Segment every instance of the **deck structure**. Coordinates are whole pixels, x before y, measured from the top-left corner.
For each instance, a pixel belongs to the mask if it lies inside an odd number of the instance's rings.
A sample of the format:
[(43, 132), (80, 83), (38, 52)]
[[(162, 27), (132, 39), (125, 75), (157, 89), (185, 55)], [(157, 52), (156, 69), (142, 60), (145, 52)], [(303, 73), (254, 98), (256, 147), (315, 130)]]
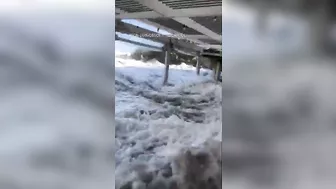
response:
[[(197, 57), (198, 61), (196, 68), (196, 73), (199, 74), (199, 70), (201, 66), (201, 62), (199, 57), (206, 56), (210, 57), (214, 65), (213, 67), (219, 69), (213, 69), (218, 71), (214, 71), (215, 79), (220, 72), (222, 65), (221, 61), (222, 38), (222, 0), (136, 0), (115, 0), (116, 20), (116, 32), (134, 35), (163, 44), (163, 46), (160, 50), (164, 51), (166, 56), (165, 60), (166, 70), (164, 78), (164, 84), (166, 84), (168, 79), (168, 73), (170, 62), (169, 56), (173, 51)], [(122, 19), (135, 19), (152, 26), (156, 27), (158, 31), (163, 30), (168, 32), (172, 35), (158, 35), (158, 32), (155, 32), (123, 22)], [(120, 37), (116, 33), (116, 40), (119, 40), (152, 48), (158, 48)]]

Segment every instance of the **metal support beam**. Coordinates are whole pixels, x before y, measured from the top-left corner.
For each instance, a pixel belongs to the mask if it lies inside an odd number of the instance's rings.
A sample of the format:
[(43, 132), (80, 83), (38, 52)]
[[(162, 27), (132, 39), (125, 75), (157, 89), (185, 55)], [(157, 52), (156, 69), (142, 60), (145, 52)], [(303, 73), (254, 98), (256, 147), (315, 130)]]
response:
[(212, 58), (210, 59), (211, 61), (211, 67), (213, 71), (213, 79), (217, 82), (219, 78), (220, 73), (221, 63), (217, 61), (219, 60)]
[(182, 48), (176, 48), (175, 46), (174, 51), (175, 51), (182, 54), (191, 56), (195, 56), (196, 55), (192, 52), (189, 52), (188, 50), (188, 52), (184, 50), (180, 49)]
[(223, 56), (219, 53), (214, 53), (206, 52), (202, 52), (201, 55), (204, 56), (213, 56), (220, 57)]
[(215, 77), (215, 81), (218, 82), (219, 81), (220, 73), (221, 75), (220, 69), (221, 65), (220, 62), (216, 62), (216, 70), (215, 74), (216, 72)]
[[(166, 44), (172, 42), (174, 43), (174, 49), (179, 50), (184, 54), (189, 53), (187, 54), (192, 54), (196, 51), (199, 51), (203, 49), (192, 43), (181, 40), (178, 40), (169, 36), (156, 33), (152, 31), (123, 22), (117, 19), (116, 24), (116, 31), (124, 34), (128, 34), (135, 35), (148, 40), (163, 44)], [(140, 35), (142, 34), (147, 34), (145, 35)], [(152, 36), (157, 36), (155, 37), (150, 37)], [(196, 55), (191, 55), (194, 56)]]
[[(215, 40), (219, 42), (223, 41), (222, 40), (222, 36), (201, 25), (190, 18), (179, 17), (177, 18), (172, 18), (176, 21), (179, 22), (184, 25), (206, 35)], [(164, 17), (165, 17), (175, 10), (165, 5), (157, 0), (136, 0), (136, 1), (149, 8), (156, 12)], [(182, 12), (184, 11), (178, 10), (175, 11), (180, 11), (180, 13), (184, 13)]]
[(122, 41), (128, 43), (130, 43), (136, 45), (145, 47), (154, 49), (158, 50), (162, 50), (162, 48), (155, 46), (147, 44), (146, 44), (139, 42), (134, 41), (127, 39), (119, 37), (114, 40), (117, 40)]
[(211, 67), (210, 67), (212, 71), (213, 77), (214, 81), (216, 77), (216, 63), (214, 59), (212, 58), (210, 58), (210, 61)]
[[(142, 38), (145, 38), (156, 42), (163, 43), (163, 44), (168, 42), (168, 36), (159, 34), (137, 26), (123, 22), (119, 20), (116, 20), (116, 31), (119, 32), (128, 34), (132, 34), (134, 35), (135, 33), (140, 34), (142, 33), (147, 34), (153, 34), (153, 36), (160, 35), (160, 37), (150, 37), (152, 35), (148, 35), (149, 37), (146, 37), (142, 36)], [(203, 44), (201, 45), (206, 46), (209, 48), (217, 48), (217, 47), (221, 48), (221, 45), (213, 45), (207, 44), (197, 39), (193, 38), (189, 38), (188, 34), (187, 36), (186, 34), (186, 38), (189, 42), (186, 46), (186, 42), (181, 41), (177, 41), (174, 43), (178, 42), (180, 44), (178, 45), (175, 44), (176, 47), (180, 45), (180, 46), (184, 48), (181, 49), (192, 49), (194, 53), (196, 49), (200, 50), (203, 48), (198, 44)], [(151, 22), (147, 20), (141, 20), (141, 22), (160, 28), (178, 36), (184, 36), (183, 34), (179, 33), (178, 32), (165, 27), (153, 22)], [(122, 13), (122, 10), (118, 9), (119, 13), (121, 11)], [(190, 43), (190, 42), (194, 42), (195, 43)], [(199, 35), (197, 36), (201, 36), (203, 35)]]
[[(151, 25), (155, 27), (160, 28), (168, 32), (177, 36), (182, 36), (185, 35), (179, 32), (169, 28), (161, 25), (157, 23), (149, 21), (150, 20), (145, 19), (141, 19), (140, 21), (147, 24)], [(199, 40), (200, 39), (188, 38), (186, 35), (186, 39), (188, 39), (188, 40), (200, 45), (205, 45), (203, 46), (210, 45), (204, 42)]]
[(200, 54), (198, 51), (197, 55), (197, 59), (196, 70), (197, 75), (200, 75), (201, 62), (200, 61)]
[[(166, 27), (154, 22), (152, 22), (147, 19), (139, 19), (140, 21), (144, 23), (155, 27), (160, 28), (172, 34), (179, 36), (183, 35), (185, 35), (181, 33), (170, 28)], [(188, 40), (193, 42), (197, 44), (204, 45), (210, 45), (206, 43), (197, 39), (189, 38), (187, 38)], [(115, 8), (115, 11), (121, 13), (125, 14), (128, 13), (118, 8)]]
[[(166, 15), (164, 17), (168, 18), (187, 17), (197, 17), (212, 16), (216, 16), (221, 15), (222, 11), (222, 7), (220, 6), (213, 6), (211, 7), (191, 8), (182, 9), (176, 10), (174, 10), (170, 12)], [(160, 14), (154, 11), (145, 11), (147, 12), (129, 13), (123, 13), (119, 15), (115, 15), (117, 19), (143, 19), (158, 18), (162, 17), (164, 16)]]
[(163, 85), (167, 85), (168, 81), (169, 73), (169, 68), (171, 57), (170, 58), (171, 54), (171, 44), (166, 44), (164, 50), (165, 48), (165, 69), (164, 76)]
[(193, 39), (210, 39), (208, 36), (204, 35), (184, 35), (184, 37), (190, 39), (188, 38)]
[(207, 44), (209, 45), (198, 45), (201, 47), (205, 49), (210, 49), (211, 48), (215, 49), (220, 50), (222, 49), (222, 45), (213, 45)]
[(213, 78), (216, 82), (217, 81), (216, 77), (217, 73), (216, 65), (215, 61), (214, 63), (212, 59), (212, 66), (213, 74)]

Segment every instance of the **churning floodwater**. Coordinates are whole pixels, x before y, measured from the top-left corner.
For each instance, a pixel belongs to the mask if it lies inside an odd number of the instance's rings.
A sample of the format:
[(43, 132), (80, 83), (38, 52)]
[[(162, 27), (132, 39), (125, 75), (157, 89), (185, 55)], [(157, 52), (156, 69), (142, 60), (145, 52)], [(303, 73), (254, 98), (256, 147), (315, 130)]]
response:
[(221, 113), (221, 85), (212, 81), (212, 73), (208, 70), (202, 70), (201, 75), (197, 76), (194, 68), (185, 64), (170, 67), (169, 86), (162, 87), (164, 65), (156, 61), (145, 62), (122, 58), (116, 58), (116, 150), (116, 188), (153, 189), (185, 188), (191, 186), (205, 188), (221, 188), (220, 167)]

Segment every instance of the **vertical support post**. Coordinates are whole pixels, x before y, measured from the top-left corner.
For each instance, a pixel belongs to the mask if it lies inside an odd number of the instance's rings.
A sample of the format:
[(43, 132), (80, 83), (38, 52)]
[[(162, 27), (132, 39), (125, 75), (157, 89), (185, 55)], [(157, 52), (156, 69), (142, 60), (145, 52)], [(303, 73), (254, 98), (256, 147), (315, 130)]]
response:
[(211, 68), (213, 72), (213, 78), (216, 82), (216, 74), (217, 76), (216, 70), (217, 72), (216, 66), (216, 62), (212, 57), (211, 62)]
[(196, 70), (197, 75), (200, 75), (200, 70), (201, 66), (200, 63), (201, 65), (200, 58), (200, 54), (198, 51), (197, 55), (197, 59)]
[(219, 80), (220, 73), (220, 69), (221, 65), (220, 62), (217, 61), (216, 64), (216, 70), (215, 74), (216, 72), (215, 77), (215, 81), (218, 82)]
[(171, 46), (169, 45), (168, 44), (165, 50), (165, 71), (164, 76), (163, 85), (167, 85), (168, 81), (169, 73), (169, 66), (170, 62), (171, 50)]

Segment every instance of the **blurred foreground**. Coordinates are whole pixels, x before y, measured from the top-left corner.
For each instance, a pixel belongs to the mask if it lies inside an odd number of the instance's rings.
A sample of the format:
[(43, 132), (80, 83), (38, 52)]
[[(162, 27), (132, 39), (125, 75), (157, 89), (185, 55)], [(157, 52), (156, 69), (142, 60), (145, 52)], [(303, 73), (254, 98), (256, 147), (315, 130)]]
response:
[[(336, 188), (336, 169), (334, 145), (336, 141), (336, 96), (336, 67), (334, 55), (331, 49), (327, 52), (323, 49), (314, 49), (311, 45), (314, 40), (310, 38), (306, 20), (282, 14), (275, 14), (270, 17), (269, 27), (262, 33), (256, 32), (253, 19), (239, 17), (244, 20), (241, 27), (246, 28), (240, 34), (245, 37), (240, 49), (236, 49), (236, 56), (227, 57), (223, 64), (224, 70), (222, 88), (223, 107), (222, 112), (223, 119), (222, 134), (222, 188), (233, 189), (330, 189)], [(326, 37), (333, 43), (333, 33), (331, 29)], [(238, 39), (239, 33), (237, 31), (234, 39)], [(228, 49), (233, 50), (228, 45)]]
[(20, 16), (1, 18), (0, 23), (0, 147), (0, 189), (7, 189), (82, 189), (113, 188), (114, 184), (114, 131), (113, 127), (114, 103), (114, 73), (113, 57), (110, 53), (112, 44), (107, 34), (113, 27), (106, 17), (81, 15), (47, 14), (37, 15), (30, 14)]
[(336, 141), (335, 119), (336, 111), (335, 87), (336, 77), (336, 66), (331, 60), (315, 59), (311, 59), (277, 63), (271, 62), (244, 63), (228, 66), (223, 85), (223, 142), (222, 146), (223, 180), (223, 187), (232, 188), (268, 189), (279, 188), (304, 189), (316, 189), (320, 188), (329, 189), (335, 188), (336, 167), (334, 145)]

